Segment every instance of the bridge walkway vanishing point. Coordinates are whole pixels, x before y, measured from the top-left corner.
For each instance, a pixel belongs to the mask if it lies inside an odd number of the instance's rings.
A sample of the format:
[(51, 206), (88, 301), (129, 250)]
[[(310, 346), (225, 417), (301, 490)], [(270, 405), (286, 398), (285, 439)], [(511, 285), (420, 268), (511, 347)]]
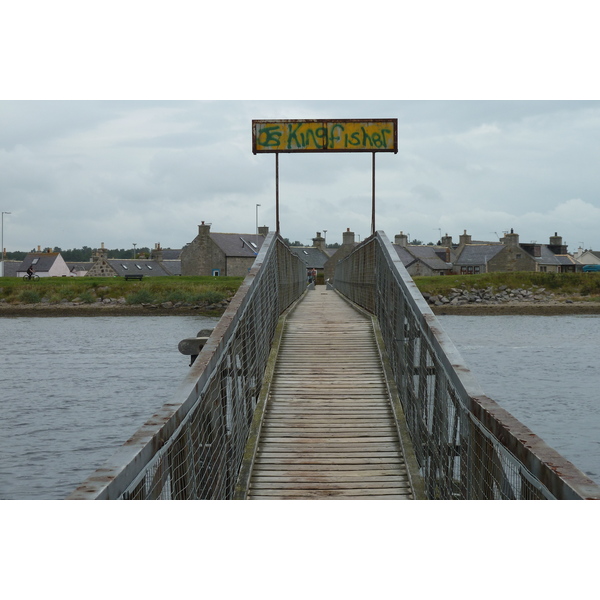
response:
[(318, 285), (314, 291), (309, 291), (286, 319), (257, 445), (254, 449), (249, 483), (245, 484), (248, 499), (413, 499), (422, 495), (415, 493), (413, 482), (419, 476), (412, 464), (416, 465), (407, 435), (402, 436), (393, 413), (390, 394), (371, 318), (355, 309), (334, 291)]

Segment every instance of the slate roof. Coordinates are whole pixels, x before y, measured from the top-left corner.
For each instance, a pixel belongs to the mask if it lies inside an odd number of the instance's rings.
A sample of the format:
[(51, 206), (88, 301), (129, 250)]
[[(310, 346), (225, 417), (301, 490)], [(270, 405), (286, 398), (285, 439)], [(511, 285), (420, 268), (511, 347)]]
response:
[(506, 247), (501, 244), (470, 244), (465, 245), (459, 257), (455, 260), (454, 264), (458, 266), (465, 266), (484, 265)]
[(25, 272), (35, 259), (38, 259), (35, 265), (33, 265), (36, 272), (47, 272), (51, 269), (59, 255), (59, 253), (51, 252), (37, 252), (33, 253), (29, 253), (21, 263), (17, 269), (20, 272)]
[(224, 233), (210, 233), (209, 235), (213, 241), (224, 253), (228, 257), (247, 257), (251, 258), (257, 255), (265, 239), (264, 235), (250, 234)]
[(300, 258), (305, 264), (309, 268), (323, 269), (325, 264), (330, 257), (330, 256), (323, 252), (319, 249), (314, 247), (290, 247), (290, 250)]
[(566, 254), (562, 255), (554, 254), (547, 245), (543, 244), (541, 247), (541, 257), (535, 257), (534, 260), (539, 263), (545, 265), (575, 265), (580, 264), (570, 255)]
[(113, 268), (118, 276), (124, 276), (127, 274), (142, 274), (145, 276), (165, 276), (173, 274), (163, 267), (161, 262), (147, 259), (107, 259), (107, 263)]
[(86, 272), (90, 270), (93, 264), (93, 262), (66, 262), (67, 266), (69, 267), (70, 271), (84, 271)]
[(22, 264), (17, 261), (7, 261), (3, 261), (4, 277), (16, 277), (17, 275), (18, 266)]
[[(434, 270), (447, 270), (451, 268), (445, 260), (445, 249), (441, 250), (439, 246), (433, 246), (425, 245), (413, 246), (409, 245), (407, 249), (410, 254), (425, 264), (430, 268)], [(440, 257), (444, 255), (444, 259)]]
[(400, 245), (392, 244), (396, 251), (405, 268), (406, 268), (417, 260), (415, 258), (412, 254), (410, 254), (406, 248)]
[(175, 260), (179, 260), (182, 250), (180, 249), (161, 249), (162, 253), (163, 260), (170, 260), (168, 261)]
[(175, 275), (180, 276), (181, 274), (181, 260), (164, 260), (160, 263), (164, 269), (171, 275)]

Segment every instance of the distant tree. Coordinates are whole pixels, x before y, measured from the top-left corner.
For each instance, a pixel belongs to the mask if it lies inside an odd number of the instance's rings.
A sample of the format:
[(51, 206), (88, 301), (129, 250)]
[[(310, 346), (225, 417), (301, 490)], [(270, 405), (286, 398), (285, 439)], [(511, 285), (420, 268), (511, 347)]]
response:
[(299, 241), (289, 242), (291, 241), (287, 238), (283, 238), (283, 241), (289, 246), (303, 246), (303, 244)]
[(336, 249), (342, 246), (340, 244), (336, 242), (337, 243), (327, 244), (326, 247), (330, 248), (334, 248)]
[(6, 252), (5, 255), (5, 259), (8, 260), (23, 261), (27, 254), (28, 253), (20, 251), (16, 251), (14, 252)]
[(90, 262), (91, 260), (92, 249), (86, 246), (82, 247), (84, 248), (78, 249), (72, 249), (60, 251), (62, 256), (65, 261), (70, 262)]
[(413, 239), (410, 243), (412, 244), (410, 245), (423, 245), (423, 242), (421, 240), (417, 239)]
[(431, 241), (427, 243), (428, 246), (432, 246), (435, 245), (433, 241), (432, 243)]

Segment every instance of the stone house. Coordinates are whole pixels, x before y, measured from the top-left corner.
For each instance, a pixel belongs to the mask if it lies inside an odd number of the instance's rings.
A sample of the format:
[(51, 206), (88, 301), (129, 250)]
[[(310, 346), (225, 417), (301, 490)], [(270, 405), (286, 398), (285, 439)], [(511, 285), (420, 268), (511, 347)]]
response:
[(290, 246), (290, 250), (300, 258), (305, 264), (307, 269), (307, 273), (314, 268), (317, 272), (317, 274), (324, 273), (325, 264), (335, 251), (332, 248), (329, 252), (326, 247), (326, 240), (321, 236), (321, 232), (317, 232), (315, 238), (313, 238), (313, 247)]
[(464, 233), (459, 238), (459, 243), (456, 249), (456, 258), (454, 262), (454, 273), (459, 274), (476, 274), (489, 272), (488, 262), (505, 249), (501, 241), (496, 242), (480, 241), (472, 241), (471, 236), (464, 229)]
[(29, 253), (17, 268), (16, 277), (22, 277), (27, 274), (27, 269), (32, 266), (36, 274), (40, 277), (66, 277), (72, 275), (69, 267), (59, 253), (48, 250), (43, 253), (38, 245), (38, 251)]
[(168, 257), (178, 256), (181, 251), (177, 250), (163, 250), (160, 246), (160, 244), (156, 244), (150, 259), (139, 258), (133, 259), (109, 259), (107, 250), (102, 243), (100, 248), (93, 252), (91, 266), (85, 276), (94, 277), (107, 277), (124, 276), (128, 274), (140, 274), (148, 277), (180, 275), (181, 271), (180, 260), (172, 258), (165, 260), (165, 252)]
[(451, 274), (453, 266), (454, 254), (452, 244), (452, 238), (447, 236), (442, 238), (441, 245), (436, 246), (430, 245), (409, 245), (407, 235), (400, 231), (395, 237), (393, 245), (401, 261), (411, 276), (429, 276)]
[(457, 257), (454, 263), (454, 272), (458, 274), (473, 274), (491, 272), (514, 272), (518, 271), (551, 272), (573, 272), (577, 270), (577, 261), (567, 251), (567, 246), (563, 244), (562, 237), (556, 234), (550, 237), (548, 245), (534, 242), (528, 243), (519, 242), (519, 235), (511, 229), (510, 233), (506, 233), (500, 242), (471, 242), (471, 236), (465, 232), (460, 237), (460, 243), (457, 249)]
[(199, 228), (199, 232), (195, 239), (184, 247), (181, 252), (181, 274), (185, 276), (246, 276), (252, 266), (268, 232), (268, 227), (259, 227), (259, 234), (219, 233), (210, 231), (211, 224), (207, 224), (203, 221)]
[(334, 278), (335, 268), (338, 262), (350, 254), (359, 243), (355, 242), (355, 233), (351, 232), (349, 228), (347, 228), (346, 232), (343, 232), (342, 245), (334, 251), (334, 252), (326, 261), (323, 270), (325, 280), (333, 280)]

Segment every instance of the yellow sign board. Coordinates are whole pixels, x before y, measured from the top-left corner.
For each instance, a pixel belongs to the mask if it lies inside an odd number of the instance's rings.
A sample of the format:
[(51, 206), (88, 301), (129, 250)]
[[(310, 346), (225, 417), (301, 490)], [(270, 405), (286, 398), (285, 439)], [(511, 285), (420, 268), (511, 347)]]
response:
[(253, 120), (253, 153), (308, 152), (392, 152), (397, 153), (397, 119), (362, 120), (356, 119), (341, 119), (338, 120)]

